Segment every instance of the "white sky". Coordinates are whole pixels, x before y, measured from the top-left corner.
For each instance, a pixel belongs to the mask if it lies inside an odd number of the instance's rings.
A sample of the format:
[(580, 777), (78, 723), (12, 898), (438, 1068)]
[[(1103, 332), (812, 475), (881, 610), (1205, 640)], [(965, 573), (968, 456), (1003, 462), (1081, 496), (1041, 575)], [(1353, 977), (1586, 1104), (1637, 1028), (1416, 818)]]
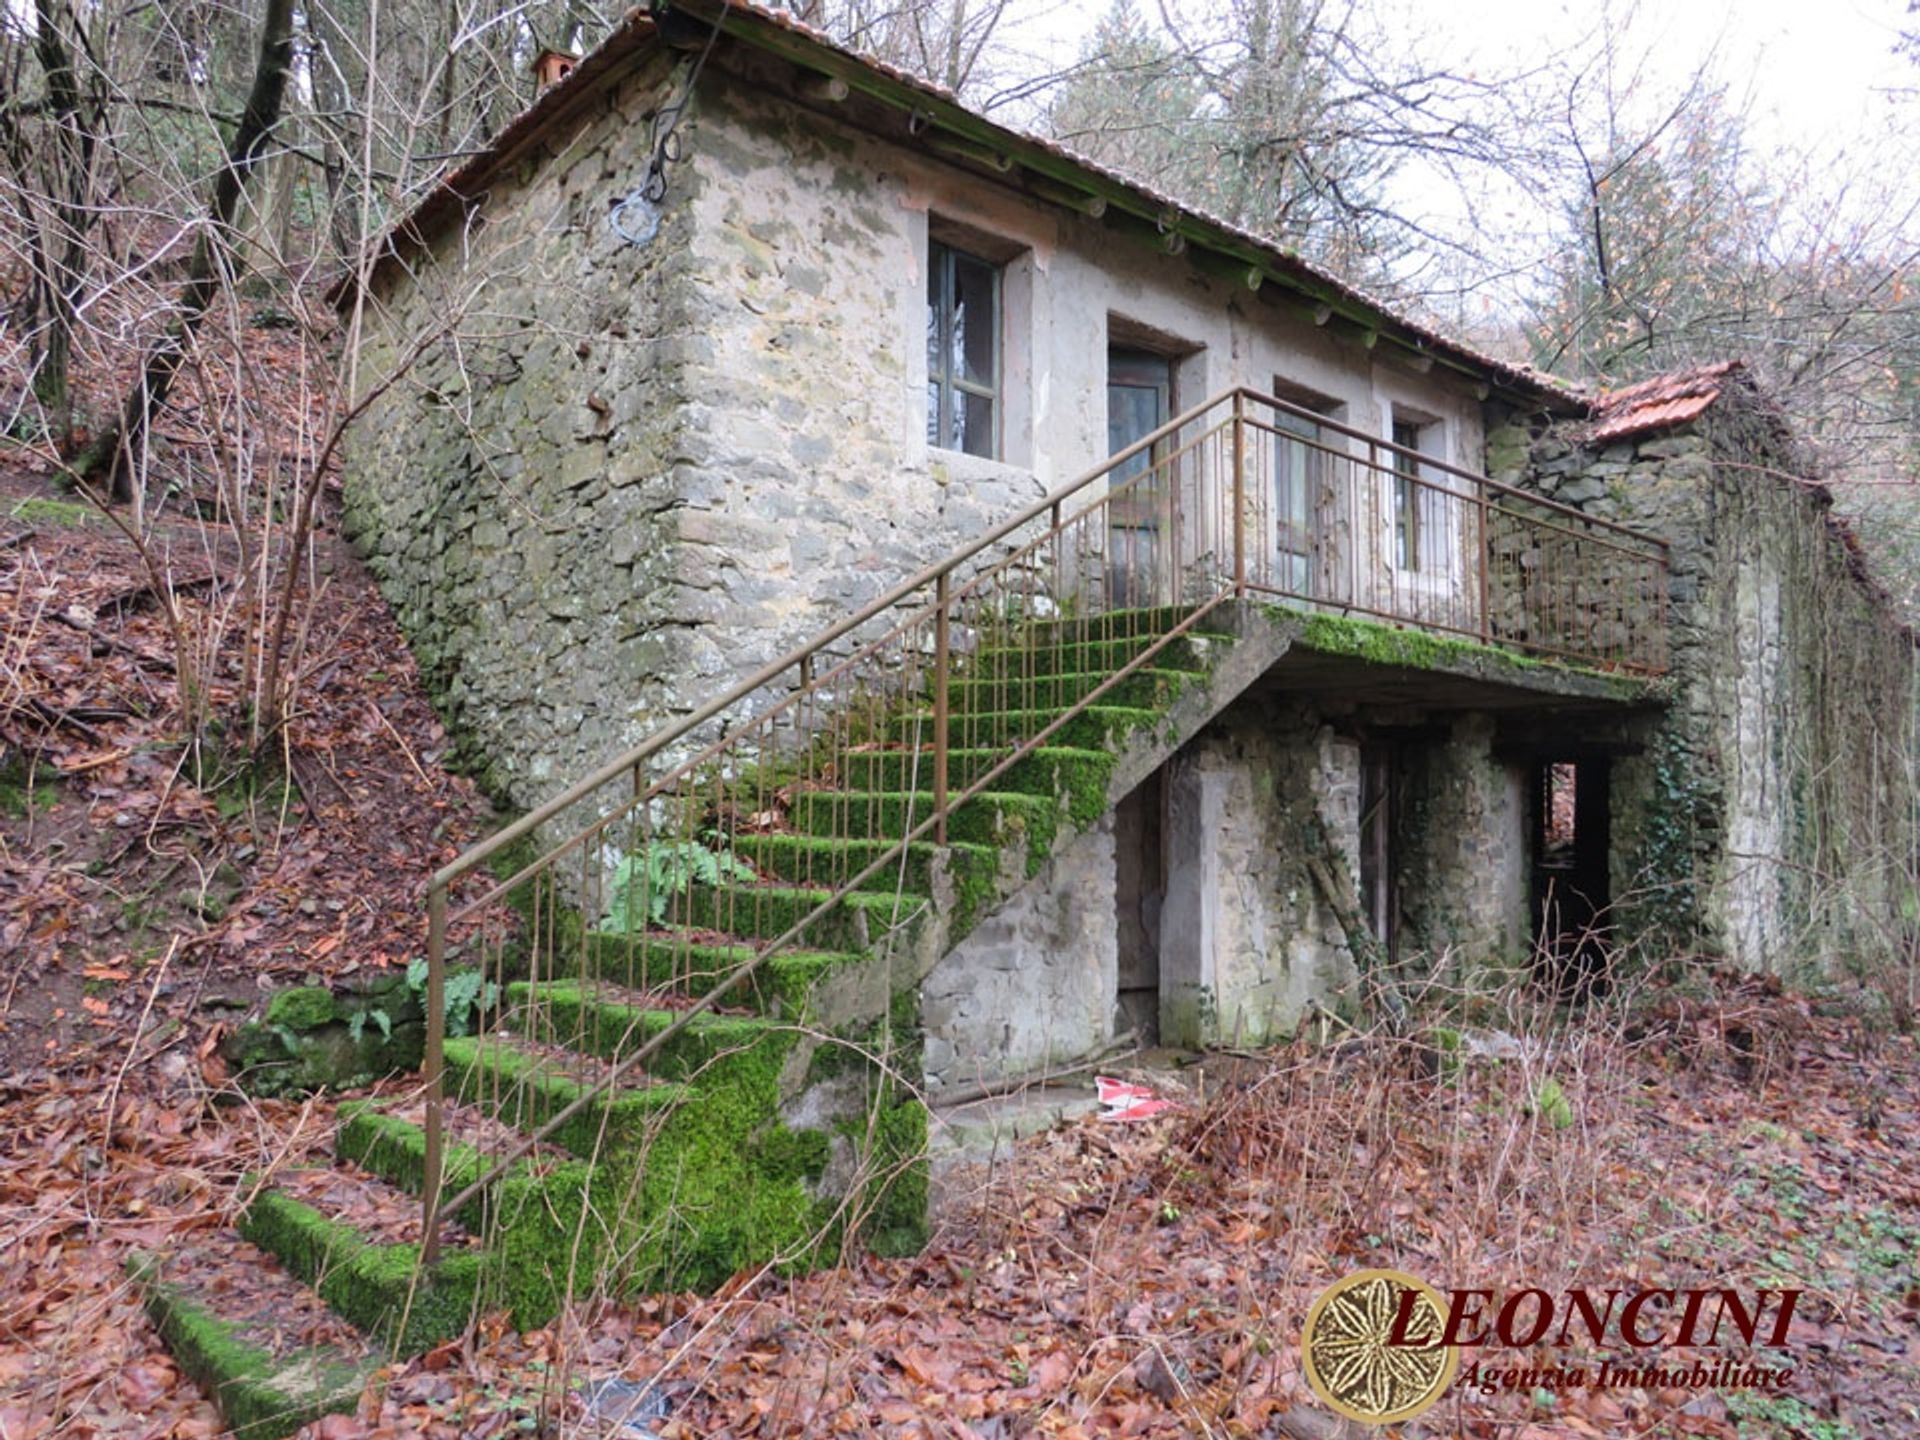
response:
[[(1465, 69), (1499, 73), (1551, 52), (1595, 25), (1607, 7), (1626, 19), (1632, 43), (1657, 57), (1677, 80), (1718, 48), (1722, 74), (1731, 82), (1751, 82), (1755, 121), (1775, 130), (1763, 139), (1824, 139), (1833, 144), (1872, 139), (1898, 107), (1888, 91), (1920, 89), (1920, 67), (1892, 52), (1907, 11), (1905, 0), (1664, 0), (1633, 7), (1576, 0), (1378, 0), (1376, 11), (1416, 30), (1431, 60)], [(1057, 67), (1071, 61), (1105, 9), (1104, 0), (1018, 0), (999, 37), (1008, 47)], [(1141, 0), (1142, 14), (1154, 14), (1154, 0)]]
[[(1840, 196), (1837, 212), (1878, 231), (1881, 245), (1920, 250), (1920, 237), (1889, 234), (1920, 188), (1920, 66), (1893, 51), (1904, 23), (1920, 28), (1920, 16), (1907, 17), (1905, 0), (1436, 0), (1351, 0), (1388, 34), (1405, 36), (1431, 66), (1487, 79), (1516, 74), (1596, 34), (1607, 21), (1619, 37), (1620, 73), (1638, 78), (1631, 100), (1664, 115), (1681, 86), (1705, 63), (1726, 87), (1730, 109), (1746, 111), (1748, 149), (1767, 158), (1805, 214)], [(1470, 198), (1432, 174), (1407, 168), (1394, 186), (1397, 207), (1462, 236), (1478, 253), (1499, 255), (1514, 265), (1511, 280), (1477, 287), (1474, 311), (1506, 310), (1538, 275), (1537, 262), (1557, 246), (1562, 216), (1549, 209), (1554, 197), (1491, 178)], [(997, 36), (1002, 61), (1017, 72), (1045, 73), (1073, 62), (1111, 0), (1018, 0)], [(1219, 0), (1165, 0), (1169, 7), (1188, 14), (1212, 8)], [(1154, 18), (1161, 0), (1134, 0), (1142, 17)], [(1016, 106), (1001, 118), (1027, 124)]]

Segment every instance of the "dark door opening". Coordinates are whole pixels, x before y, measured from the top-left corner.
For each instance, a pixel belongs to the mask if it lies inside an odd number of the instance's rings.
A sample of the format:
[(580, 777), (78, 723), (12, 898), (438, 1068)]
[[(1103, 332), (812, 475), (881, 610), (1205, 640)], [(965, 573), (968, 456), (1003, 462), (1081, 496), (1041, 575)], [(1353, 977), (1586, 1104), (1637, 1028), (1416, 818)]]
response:
[(1397, 876), (1399, 857), (1396, 839), (1398, 771), (1394, 747), (1382, 743), (1361, 746), (1359, 885), (1362, 910), (1370, 930), (1390, 961), (1396, 959), (1399, 924)]
[[(1147, 450), (1114, 469), (1109, 481), (1109, 595), (1112, 606), (1153, 603), (1159, 593), (1171, 558), (1163, 549), (1171, 490), (1166, 477), (1155, 471), (1156, 455)], [(1108, 351), (1107, 410), (1110, 454), (1116, 454), (1151, 434), (1171, 418), (1173, 399), (1172, 362), (1167, 356), (1142, 350), (1114, 347)]]
[(1160, 919), (1166, 892), (1165, 808), (1166, 794), (1164, 771), (1157, 770), (1115, 807), (1116, 882), (1118, 973), (1113, 1032), (1119, 1036), (1131, 1031), (1143, 1047), (1159, 1043)]
[(1560, 991), (1591, 989), (1603, 970), (1608, 936), (1610, 820), (1609, 801), (1610, 764), (1604, 757), (1542, 763), (1535, 771), (1533, 787), (1534, 832), (1533, 909), (1536, 919), (1535, 964)]

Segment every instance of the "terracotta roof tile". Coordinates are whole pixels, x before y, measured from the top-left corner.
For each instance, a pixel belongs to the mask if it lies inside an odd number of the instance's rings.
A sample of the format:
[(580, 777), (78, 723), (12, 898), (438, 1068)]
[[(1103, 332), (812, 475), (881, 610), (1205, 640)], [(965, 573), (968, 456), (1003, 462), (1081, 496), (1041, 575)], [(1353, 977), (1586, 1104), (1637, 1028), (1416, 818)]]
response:
[(1602, 391), (1593, 401), (1593, 422), (1585, 434), (1589, 443), (1604, 444), (1679, 425), (1699, 417), (1719, 399), (1728, 381), (1745, 372), (1744, 362), (1734, 359), (1654, 377), (1617, 390)]

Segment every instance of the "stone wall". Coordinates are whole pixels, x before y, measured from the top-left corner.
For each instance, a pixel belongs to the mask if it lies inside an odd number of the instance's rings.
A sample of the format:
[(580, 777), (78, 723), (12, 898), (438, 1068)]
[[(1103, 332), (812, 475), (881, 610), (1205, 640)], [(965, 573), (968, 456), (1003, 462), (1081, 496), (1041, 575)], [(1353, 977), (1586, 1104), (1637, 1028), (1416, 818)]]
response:
[(957, 1090), (1066, 1065), (1103, 1049), (1112, 1040), (1117, 976), (1117, 908), (1113, 818), (1110, 812), (1100, 823), (1062, 848), (1018, 895), (994, 913), (937, 964), (920, 985), (920, 1016), (924, 1031), (926, 1081), (930, 1091)]
[(1161, 928), (1161, 1037), (1167, 1044), (1260, 1044), (1292, 1032), (1309, 1001), (1345, 1009), (1353, 1005), (1355, 970), (1337, 920), (1315, 890), (1304, 860), (1322, 825), (1346, 854), (1350, 874), (1358, 874), (1358, 747), (1341, 739), (1308, 709), (1249, 698), (1228, 709), (1173, 761), (1169, 774), (1168, 887)]
[(1517, 425), (1494, 432), (1490, 448), (1507, 480), (1530, 484), (1577, 508), (1665, 536), (1671, 543), (1669, 692), (1665, 715), (1640, 725), (1638, 750), (1614, 763), (1612, 886), (1623, 932), (1665, 952), (1705, 951), (1755, 970), (1829, 969), (1887, 951), (1894, 942), (1913, 844), (1913, 644), (1882, 593), (1865, 577), (1823, 490), (1795, 477), (1804, 473), (1779, 423), (1747, 386), (1734, 385), (1699, 422), (1598, 449), (1583, 446), (1577, 433), (1531, 435)]
[(674, 78), (659, 62), (641, 66), (595, 127), (550, 141), (501, 182), (465, 228), (440, 237), (431, 254), (377, 287), (360, 360), (364, 386), (396, 376), (352, 429), (346, 459), (345, 524), (382, 584), (464, 758), (507, 802), (527, 808), (631, 742), (674, 703), (679, 682), (702, 663), (683, 632), (691, 618), (670, 573), (694, 363), (706, 345), (689, 310), (688, 207), (670, 203), (658, 238), (646, 248), (625, 244), (608, 225), (608, 196), (629, 193), (644, 176), (649, 119)]
[(1452, 719), (1447, 738), (1403, 747), (1401, 808), (1396, 835), (1400, 856), (1401, 950), (1437, 956), (1448, 950), (1473, 965), (1514, 961), (1527, 955), (1532, 941), (1528, 903), (1530, 860), (1525, 769), (1499, 758), (1493, 751), (1494, 725), (1490, 714), (1468, 713)]

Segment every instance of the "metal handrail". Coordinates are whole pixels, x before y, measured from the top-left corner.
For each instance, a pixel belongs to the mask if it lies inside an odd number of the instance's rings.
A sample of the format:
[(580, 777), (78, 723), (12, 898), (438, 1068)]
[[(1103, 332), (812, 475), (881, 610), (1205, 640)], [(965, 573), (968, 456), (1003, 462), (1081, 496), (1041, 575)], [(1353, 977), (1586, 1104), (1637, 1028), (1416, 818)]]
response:
[(926, 568), (749, 676), (724, 694), (626, 752), (486, 840), (478, 843), (435, 874), (432, 883), (443, 888), (608, 782), (624, 774), (702, 724), (754, 694), (779, 675), (798, 666), (862, 624), (880, 614), (1079, 491), (1105, 477), (1113, 468), (1145, 452), (1219, 403), (1221, 396), (1191, 409), (1012, 516), (966, 546)]
[[(437, 1255), (439, 1220), (477, 1197), (515, 1162), (717, 1004), (849, 893), (900, 859), (906, 847), (926, 837), (944, 845), (948, 815), (1232, 595), (1291, 592), (1249, 576), (1248, 517), (1266, 498), (1249, 494), (1247, 430), (1283, 435), (1328, 455), (1396, 476), (1470, 506), (1480, 515), (1476, 563), (1481, 638), (1492, 637), (1488, 581), (1488, 512), (1513, 500), (1553, 517), (1525, 523), (1652, 563), (1661, 578), (1668, 567), (1666, 542), (1389, 442), (1249, 387), (1236, 387), (1186, 411), (892, 588), (604, 765), (437, 871), (429, 883), (423, 1258)], [(449, 926), (553, 867), (651, 799), (672, 793), (702, 765), (767, 729), (768, 723), (930, 627), (932, 645), (932, 806), (867, 864), (829, 889), (827, 897), (718, 980), (710, 989), (443, 1204), (445, 985)], [(1212, 517), (1231, 531), (1231, 572), (1206, 574), (1184, 620), (1171, 618), (1138, 654), (956, 789), (950, 784), (949, 681), (952, 662), (951, 626), (961, 602), (980, 595), (1076, 526), (1093, 524), (1115, 496), (1162, 473), (1176, 480), (1167, 498), (1177, 551), (1181, 518), (1178, 467), (1203, 455), (1231, 427), (1231, 457), (1220, 480), (1230, 483), (1230, 515)], [(492, 858), (615, 781), (633, 776), (628, 798), (449, 916), (450, 887)], [(748, 702), (788, 672), (798, 672), (799, 684), (647, 786), (641, 769), (718, 717)], [(1367, 460), (1316, 438), (1281, 430), (1248, 413), (1259, 407), (1299, 417), (1323, 431), (1366, 443)], [(931, 588), (933, 597), (850, 655), (833, 654), (836, 643)], [(1142, 454), (1152, 457), (1147, 469), (1069, 514), (1065, 504)], [(1049, 527), (976, 573), (960, 574), (977, 556), (1045, 516)], [(1416, 459), (1419, 467), (1469, 482), (1468, 494), (1379, 462), (1381, 452)], [(1412, 614), (1371, 611), (1357, 602), (1345, 608), (1439, 629), (1459, 629)], [(1182, 440), (1180, 433), (1225, 406), (1230, 412)], [(819, 675), (812, 668), (823, 655), (834, 661)]]

